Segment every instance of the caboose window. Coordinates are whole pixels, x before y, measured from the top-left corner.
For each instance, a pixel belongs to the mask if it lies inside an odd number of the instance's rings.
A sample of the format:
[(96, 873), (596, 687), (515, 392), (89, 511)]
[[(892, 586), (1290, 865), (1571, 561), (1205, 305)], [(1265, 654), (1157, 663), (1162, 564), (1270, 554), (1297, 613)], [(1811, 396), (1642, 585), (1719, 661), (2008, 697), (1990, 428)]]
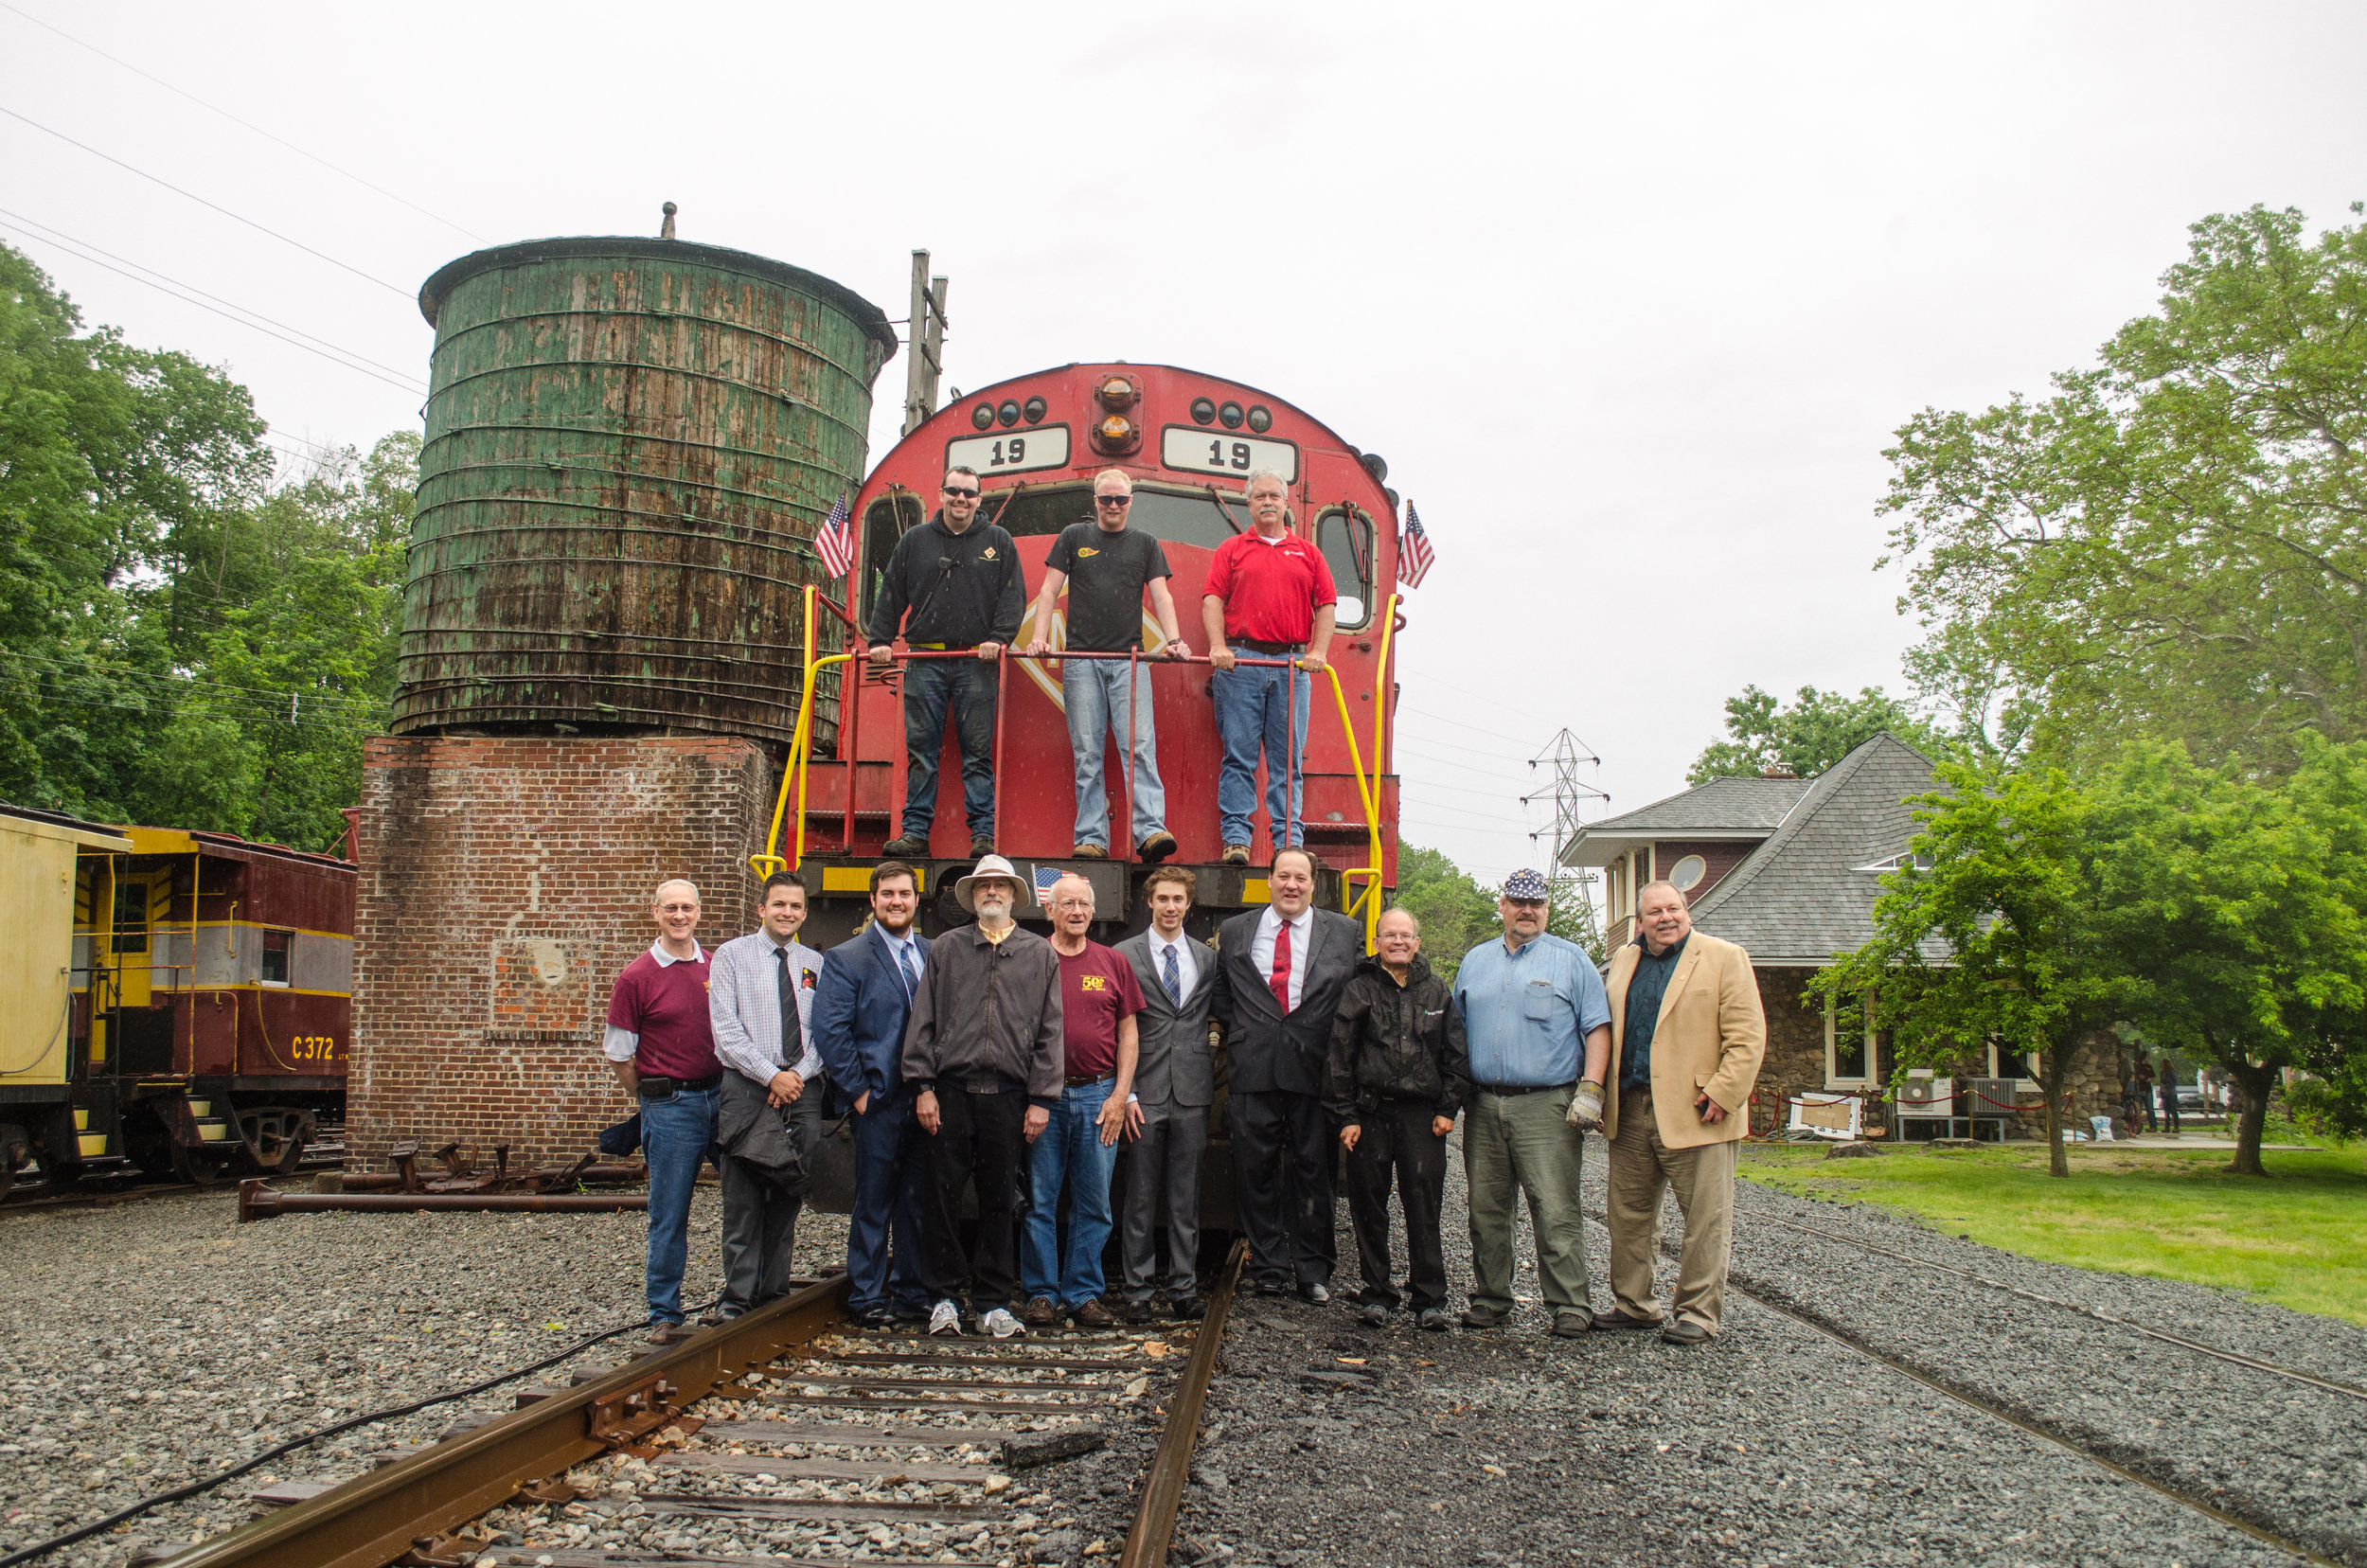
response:
[(149, 886), (145, 881), (118, 882), (116, 889), (113, 919), (114, 933), (114, 952), (120, 953), (146, 953), (149, 950)]
[(1369, 618), (1374, 574), (1374, 530), (1371, 522), (1360, 512), (1333, 510), (1321, 515), (1317, 541), (1331, 573), (1338, 597), (1335, 612), (1336, 626), (1342, 629), (1363, 626)]
[(294, 933), (289, 931), (267, 929), (262, 932), (259, 979), (263, 985), (287, 986), (291, 980), (291, 965)]

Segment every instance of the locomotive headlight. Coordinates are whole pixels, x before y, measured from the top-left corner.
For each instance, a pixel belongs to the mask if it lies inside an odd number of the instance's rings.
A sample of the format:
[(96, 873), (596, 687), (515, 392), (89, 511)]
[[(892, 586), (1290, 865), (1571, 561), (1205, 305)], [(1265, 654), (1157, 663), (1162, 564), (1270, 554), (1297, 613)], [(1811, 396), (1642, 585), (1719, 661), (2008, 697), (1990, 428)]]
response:
[(1135, 428), (1133, 421), (1123, 414), (1111, 414), (1103, 419), (1096, 427), (1101, 441), (1106, 448), (1115, 449), (1127, 445), (1133, 438)]
[(1047, 411), (1047, 401), (1041, 396), (1034, 396), (1027, 400), (1023, 410), (1023, 417), (1030, 425), (1040, 422), (1045, 416)]
[(1132, 383), (1123, 377), (1112, 376), (1099, 385), (1095, 395), (1104, 407), (1113, 412), (1119, 412), (1131, 407), (1137, 397)]
[(994, 421), (995, 415), (993, 405), (987, 403), (980, 403), (972, 410), (972, 419), (974, 427), (981, 430), (990, 428)]
[(1271, 411), (1263, 405), (1254, 405), (1247, 412), (1247, 424), (1253, 432), (1262, 434), (1271, 428), (1272, 421)]

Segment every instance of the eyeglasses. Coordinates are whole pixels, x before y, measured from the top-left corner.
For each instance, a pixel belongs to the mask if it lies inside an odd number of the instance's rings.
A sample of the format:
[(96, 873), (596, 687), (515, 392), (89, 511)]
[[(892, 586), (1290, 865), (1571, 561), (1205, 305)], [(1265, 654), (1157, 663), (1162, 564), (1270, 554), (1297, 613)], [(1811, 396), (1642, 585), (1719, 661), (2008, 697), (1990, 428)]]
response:
[(1107, 507), (1123, 507), (1130, 505), (1132, 498), (1130, 494), (1103, 494), (1095, 496), (1097, 505)]
[(942, 488), (942, 494), (952, 498), (976, 499), (981, 493), (978, 489), (946, 486)]

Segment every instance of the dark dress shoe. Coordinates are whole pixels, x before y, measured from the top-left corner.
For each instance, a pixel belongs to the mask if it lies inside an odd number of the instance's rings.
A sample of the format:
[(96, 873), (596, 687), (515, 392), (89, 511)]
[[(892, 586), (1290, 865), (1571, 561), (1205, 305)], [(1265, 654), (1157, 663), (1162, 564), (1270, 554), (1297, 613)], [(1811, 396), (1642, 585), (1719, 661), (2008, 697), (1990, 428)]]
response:
[(1129, 1326), (1144, 1326), (1155, 1321), (1157, 1315), (1155, 1302), (1147, 1300), (1126, 1302), (1123, 1312), (1123, 1319)]
[(1196, 1295), (1172, 1299), (1170, 1309), (1177, 1319), (1189, 1322), (1204, 1320), (1206, 1312), (1206, 1304), (1201, 1297)]
[(1708, 1330), (1698, 1324), (1686, 1320), (1677, 1319), (1670, 1322), (1662, 1329), (1659, 1337), (1663, 1342), (1678, 1345), (1694, 1346), (1706, 1343), (1712, 1336)]
[(872, 1329), (886, 1329), (894, 1327), (899, 1320), (896, 1314), (884, 1306), (866, 1310), (857, 1314), (855, 1320), (860, 1327)]
[(1596, 1330), (1650, 1330), (1664, 1327), (1663, 1322), (1658, 1319), (1636, 1317), (1615, 1310), (1593, 1313), (1591, 1327)]
[(1072, 1323), (1079, 1328), (1099, 1329), (1113, 1327), (1116, 1321), (1107, 1309), (1096, 1299), (1089, 1299), (1069, 1313)]

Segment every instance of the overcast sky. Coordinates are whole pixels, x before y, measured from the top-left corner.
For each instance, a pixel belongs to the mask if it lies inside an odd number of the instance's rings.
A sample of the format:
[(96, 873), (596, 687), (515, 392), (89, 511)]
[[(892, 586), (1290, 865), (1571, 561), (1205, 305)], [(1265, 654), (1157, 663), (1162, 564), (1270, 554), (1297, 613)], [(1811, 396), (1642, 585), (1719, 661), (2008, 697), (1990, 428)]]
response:
[[(1440, 561), (1408, 603), (1400, 757), (1405, 839), (1442, 847), (1488, 882), (1543, 856), (1525, 759), (1566, 725), (1603, 759), (1586, 774), (1621, 811), (1673, 792), (1742, 686), (1901, 688), (1897, 573), (1876, 573), (1888, 433), (1920, 407), (1984, 405), (2075, 364), (2151, 301), (2196, 218), (2257, 203), (2299, 206), (2323, 226), (2367, 192), (2367, 9), (2355, 4), (2214, 6), (1286, 6), (1104, 7), (415, 4), (387, 8), (0, 0), (0, 105), (343, 263), (313, 257), (15, 118), (0, 116), (0, 223), (98, 322), (229, 367), (292, 452), (417, 427), (421, 397), (184, 304), (20, 231), (27, 220), (424, 381), (431, 334), (412, 297), (435, 267), (483, 243), (556, 234), (655, 233), (661, 201), (680, 203), (682, 235), (810, 266), (904, 316), (910, 250), (927, 246), (951, 280), (948, 382), (966, 388), (1075, 359), (1174, 363), (1243, 379), (1297, 403), (1391, 464), (1391, 484), (1418, 503)], [(872, 458), (895, 439), (902, 356), (881, 375)], [(176, 95), (142, 70), (402, 199), (398, 202)], [(114, 64), (27, 19), (44, 20), (126, 62)]]

